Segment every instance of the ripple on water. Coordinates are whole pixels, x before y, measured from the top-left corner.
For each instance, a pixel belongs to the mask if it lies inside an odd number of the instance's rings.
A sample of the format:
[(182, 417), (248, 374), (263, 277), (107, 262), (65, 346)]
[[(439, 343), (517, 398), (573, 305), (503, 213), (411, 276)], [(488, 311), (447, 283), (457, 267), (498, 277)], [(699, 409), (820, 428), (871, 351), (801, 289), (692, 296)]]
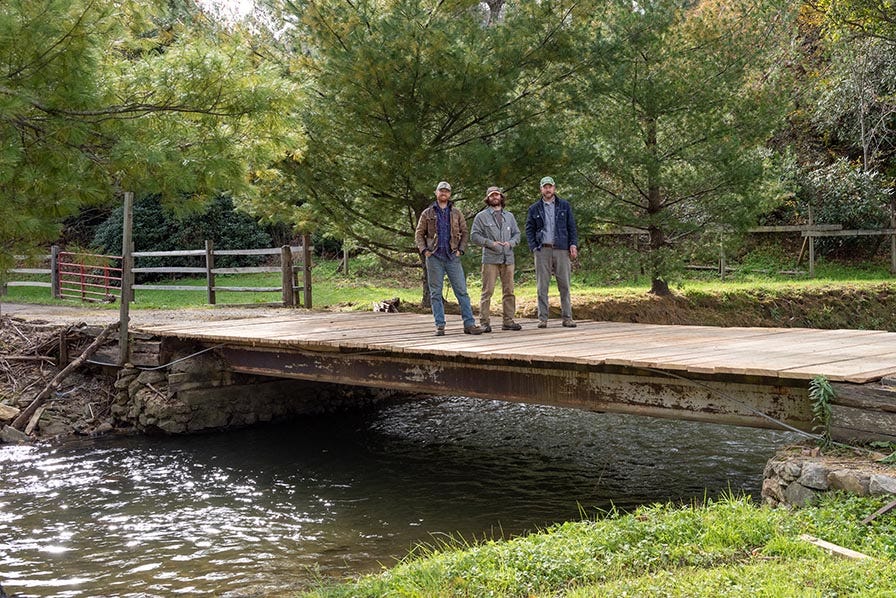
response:
[(506, 537), (615, 504), (620, 507), (668, 499), (700, 499), (732, 490), (758, 494), (762, 467), (777, 446), (793, 438), (780, 433), (452, 397), (442, 397), (393, 405), (361, 414), (306, 418), (287, 424), (192, 437), (111, 439), (54, 446), (0, 446), (0, 584), (22, 596), (238, 595), (247, 588), (262, 587), (266, 593), (297, 588), (319, 575), (372, 571), (405, 555), (414, 544), (447, 533), (467, 538)]

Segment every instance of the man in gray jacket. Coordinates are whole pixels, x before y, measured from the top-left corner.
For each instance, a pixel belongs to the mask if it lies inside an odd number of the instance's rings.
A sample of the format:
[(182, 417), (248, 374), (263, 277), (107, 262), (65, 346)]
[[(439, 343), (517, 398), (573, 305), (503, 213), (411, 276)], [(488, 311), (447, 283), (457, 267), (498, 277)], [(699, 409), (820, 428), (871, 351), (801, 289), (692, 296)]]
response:
[(502, 288), (502, 330), (521, 330), (521, 325), (515, 322), (516, 301), (514, 291), (514, 249), (522, 236), (514, 216), (505, 209), (506, 197), (499, 187), (488, 187), (485, 199), (486, 208), (479, 212), (474, 219), (470, 236), (472, 243), (482, 247), (482, 291), (480, 305), (480, 323), (483, 332), (491, 332), (490, 319), (490, 304), (496, 281), (500, 277)]

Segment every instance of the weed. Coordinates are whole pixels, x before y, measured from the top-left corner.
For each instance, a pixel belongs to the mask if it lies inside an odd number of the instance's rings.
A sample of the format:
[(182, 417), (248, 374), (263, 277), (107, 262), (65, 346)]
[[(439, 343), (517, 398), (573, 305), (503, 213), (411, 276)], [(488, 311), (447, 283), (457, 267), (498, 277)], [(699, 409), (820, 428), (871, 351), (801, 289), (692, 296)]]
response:
[(820, 446), (824, 449), (829, 447), (831, 443), (831, 433), (830, 429), (832, 412), (831, 403), (836, 396), (835, 392), (829, 381), (823, 376), (817, 376), (810, 381), (809, 392), (809, 396), (812, 402), (813, 422), (814, 422), (813, 431), (818, 432), (820, 439)]

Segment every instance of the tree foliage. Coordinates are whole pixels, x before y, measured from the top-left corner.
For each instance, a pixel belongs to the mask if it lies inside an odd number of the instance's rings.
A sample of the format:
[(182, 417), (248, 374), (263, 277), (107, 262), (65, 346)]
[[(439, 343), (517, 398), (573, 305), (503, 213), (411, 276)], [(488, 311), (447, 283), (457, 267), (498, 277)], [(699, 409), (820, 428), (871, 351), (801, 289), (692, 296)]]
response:
[(718, 226), (742, 228), (755, 222), (755, 216), (767, 207), (768, 154), (764, 146), (782, 113), (783, 104), (775, 66), (790, 17), (783, 3), (756, 1), (745, 2), (707, 1), (696, 3), (661, 0), (645, 3), (611, 2), (595, 24), (595, 33), (612, 41), (611, 52), (601, 47), (587, 84), (592, 100), (582, 121), (589, 133), (581, 171), (595, 194), (605, 224), (638, 228), (649, 234), (649, 246), (645, 248), (644, 267), (653, 279), (653, 292), (668, 293), (667, 277), (674, 272), (683, 241), (692, 233)]
[(790, 15), (784, 2), (710, 0), (696, 3), (667, 0), (633, 4), (619, 0), (605, 4), (607, 10), (597, 18), (595, 33), (611, 43), (600, 47), (585, 78), (589, 99), (581, 119), (585, 146), (580, 171), (594, 195), (604, 222), (614, 227), (631, 226), (649, 233), (649, 244), (642, 255), (645, 269), (653, 278), (653, 292), (668, 293), (667, 279), (681, 259), (681, 249), (688, 236), (711, 227), (742, 228), (751, 225), (773, 196), (769, 154), (764, 145), (783, 113), (785, 95), (777, 84), (780, 77), (775, 65), (787, 38)]
[(432, 200), (436, 182), (448, 179), (455, 188), (455, 200), (473, 199), (476, 203), (460, 205), (469, 215), (478, 210), (480, 195), (488, 185), (497, 184), (510, 190), (512, 199), (523, 198), (512, 193), (562, 159), (563, 147), (558, 141), (556, 125), (549, 126), (545, 116), (563, 100), (551, 87), (568, 77), (570, 44), (564, 32), (572, 5), (565, 2), (520, 2), (499, 21), (486, 26), (487, 17), (474, 0), (395, 0), (349, 3), (336, 0), (288, 1), (295, 18), (295, 45), (303, 50), (298, 72), (309, 74), (309, 99), (303, 115), (308, 147), (302, 158), (283, 167), (298, 193), (295, 202), (306, 204), (339, 235), (355, 239), (360, 247), (407, 264), (418, 263), (412, 236), (419, 215)]
[(132, 0), (9, 0), (0, 4), (0, 257), (0, 262), (20, 247), (53, 238), (62, 220), (87, 202), (107, 202), (122, 190), (158, 194), (174, 209), (187, 209), (225, 188), (236, 194), (251, 194), (250, 170), (302, 148), (291, 124), (298, 88), (255, 54), (237, 30), (224, 31), (205, 21), (189, 0), (170, 4), (180, 9), (169, 11), (167, 3)]

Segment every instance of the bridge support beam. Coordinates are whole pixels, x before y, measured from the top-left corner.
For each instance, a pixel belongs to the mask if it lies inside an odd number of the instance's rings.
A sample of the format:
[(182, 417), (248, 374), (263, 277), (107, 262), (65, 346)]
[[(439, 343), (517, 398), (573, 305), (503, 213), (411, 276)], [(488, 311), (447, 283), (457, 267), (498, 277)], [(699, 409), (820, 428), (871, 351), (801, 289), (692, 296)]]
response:
[(236, 372), (439, 394), (447, 394), (610, 412), (765, 428), (781, 428), (761, 413), (801, 430), (810, 430), (812, 417), (806, 382), (758, 377), (702, 377), (696, 374), (669, 372), (604, 366), (600, 367), (553, 363), (548, 357), (544, 362), (503, 360), (471, 362), (458, 358), (447, 361), (436, 361), (399, 353), (382, 354), (296, 351), (284, 352), (235, 346), (217, 349), (229, 368)]

